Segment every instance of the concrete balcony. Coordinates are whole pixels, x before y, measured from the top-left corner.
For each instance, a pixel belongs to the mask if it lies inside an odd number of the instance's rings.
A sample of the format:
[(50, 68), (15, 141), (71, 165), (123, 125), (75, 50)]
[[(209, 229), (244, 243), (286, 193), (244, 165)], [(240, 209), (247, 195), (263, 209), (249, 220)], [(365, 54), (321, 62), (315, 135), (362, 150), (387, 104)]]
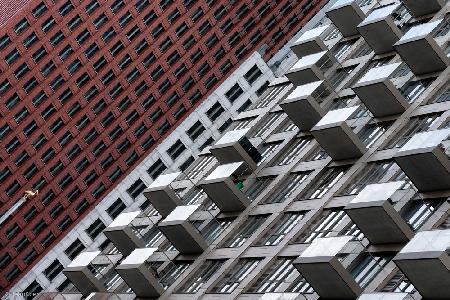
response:
[(356, 112), (359, 106), (352, 107), (334, 110), (327, 113), (311, 130), (311, 132), (323, 149), (335, 160), (354, 159), (362, 156), (367, 150), (360, 140), (347, 123), (346, 121)]
[(240, 130), (234, 130), (226, 132), (210, 149), (210, 151), (217, 159), (221, 164), (227, 164), (237, 162), (245, 162), (251, 170), (255, 170), (257, 168), (257, 164), (261, 159), (261, 155), (258, 151), (245, 136), (249, 129), (242, 129)]
[(304, 56), (309, 55), (328, 50), (328, 49), (324, 42), (324, 38), (326, 34), (332, 26), (330, 25), (324, 25), (307, 31), (301, 35), (299, 39), (291, 47), (292, 51), (300, 58)]
[(173, 209), (182, 204), (182, 200), (180, 199), (171, 185), (179, 176), (182, 172), (175, 172), (177, 173), (164, 174), (157, 177), (151, 184), (143, 193), (157, 211), (164, 217), (168, 216)]
[(306, 249), (293, 263), (296, 268), (313, 288), (321, 299), (355, 299), (361, 294), (362, 290), (350, 273), (343, 265), (337, 256), (352, 238), (349, 236), (342, 236), (340, 237), (316, 238)]
[(144, 243), (136, 234), (132, 229), (131, 224), (136, 217), (142, 213), (139, 211), (135, 211), (133, 212), (128, 212), (120, 214), (109, 226), (105, 228), (103, 232), (106, 236), (123, 255), (126, 256), (130, 255), (134, 249), (144, 247)]
[(297, 61), (285, 75), (289, 80), (292, 83), (296, 86), (298, 86), (317, 81), (325, 80), (325, 74), (337, 61), (333, 55), (328, 51), (324, 51), (309, 55), (304, 56)]
[(325, 81), (318, 81), (299, 86), (292, 91), (285, 100), (284, 100), (279, 104), (283, 110), (301, 131), (310, 130), (314, 125), (318, 123), (325, 114), (325, 112), (319, 104), (331, 93)]
[(178, 251), (183, 254), (198, 254), (203, 252), (207, 248), (207, 244), (200, 232), (195, 227), (189, 219), (194, 212), (201, 206), (199, 205), (188, 205), (184, 206), (179, 206), (174, 210), (163, 220), (157, 225), (160, 230)]
[(417, 188), (421, 192), (429, 192), (450, 189), (450, 161), (442, 144), (450, 135), (450, 129), (442, 129), (425, 132), (415, 134), (396, 154), (394, 158), (397, 163)]
[(339, 0), (325, 13), (328, 17), (339, 30), (344, 37), (348, 37), (353, 36), (359, 34), (357, 28), (358, 24), (362, 22), (365, 16), (364, 12), (361, 9), (355, 0)]
[(424, 299), (450, 299), (450, 260), (448, 252), (450, 245), (450, 230), (435, 230), (433, 231), (426, 231), (418, 232), (411, 240), (393, 259), (395, 263), (419, 292)]
[(246, 165), (242, 162), (223, 165), (220, 165), (200, 183), (201, 188), (203, 189), (208, 196), (222, 212), (242, 211), (250, 204), (250, 200), (245, 195), (238, 187), (237, 184), (241, 182), (240, 177), (244, 172)]
[(446, 1), (444, 0), (402, 0), (402, 2), (409, 10), (414, 16), (415, 17), (420, 17), (434, 13), (438, 11), (445, 6)]
[(370, 69), (352, 88), (359, 98), (376, 118), (383, 117), (403, 113), (410, 105), (406, 99), (396, 87), (390, 77), (401, 64), (402, 63), (395, 63)]
[(105, 287), (97, 276), (91, 270), (91, 264), (93, 263), (94, 259), (98, 257), (101, 252), (99, 251), (95, 251), (91, 252), (82, 252), (63, 270), (63, 274), (67, 277), (83, 296), (87, 297), (90, 293), (97, 292), (102, 292), (107, 291)]
[(385, 292), (381, 292), (379, 293), (365, 293), (358, 297), (358, 300), (413, 300), (412, 296), (410, 294), (406, 293), (395, 292), (389, 293)]
[(164, 292), (164, 288), (160, 283), (155, 273), (148, 267), (147, 261), (157, 250), (157, 248), (140, 248), (135, 250), (120, 263), (116, 268), (117, 272), (137, 296), (141, 298), (158, 298)]
[(450, 59), (433, 36), (444, 20), (438, 20), (433, 22), (417, 25), (411, 28), (399, 41), (394, 44), (394, 48), (415, 75), (421, 75), (429, 73), (443, 71), (450, 63)]
[(406, 222), (395, 209), (392, 204), (392, 197), (397, 190), (405, 183), (402, 180), (397, 182), (393, 182), (367, 185), (345, 208), (346, 212), (359, 229), (362, 231), (369, 241), (373, 244), (404, 243), (408, 242), (414, 234)]
[(394, 17), (399, 6), (398, 4), (393, 4), (374, 9), (358, 26), (358, 30), (363, 38), (376, 54), (381, 54), (392, 51), (394, 50), (393, 45), (399, 40), (402, 35), (402, 33), (394, 21)]

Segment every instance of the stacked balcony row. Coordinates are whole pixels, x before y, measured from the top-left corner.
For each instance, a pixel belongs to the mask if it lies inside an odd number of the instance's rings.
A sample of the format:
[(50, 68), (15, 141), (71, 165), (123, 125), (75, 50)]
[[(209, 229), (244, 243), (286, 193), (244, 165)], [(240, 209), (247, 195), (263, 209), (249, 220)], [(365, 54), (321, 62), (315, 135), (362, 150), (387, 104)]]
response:
[[(317, 56), (306, 57), (327, 50), (323, 40), (324, 33), (334, 25), (340, 32), (344, 38), (350, 38), (361, 36), (378, 56), (395, 50), (416, 76), (444, 70), (449, 64), (450, 60), (445, 52), (448, 40), (448, 26), (449, 20), (448, 16), (428, 22), (423, 19), (412, 20), (411, 11), (415, 17), (424, 17), (413, 12), (426, 12), (427, 17), (442, 8), (445, 4), (443, 0), (429, 1), (403, 1), (403, 5), (397, 3), (381, 6), (377, 6), (372, 10), (366, 13), (357, 5), (357, 1), (347, 0), (339, 0), (326, 13), (333, 24), (318, 27), (304, 33), (292, 47), (294, 52), (303, 60), (290, 71), (296, 69), (303, 70), (307, 64), (312, 64), (323, 69), (324, 54), (321, 55), (321, 60), (317, 60)], [(306, 78), (302, 78), (297, 84), (305, 83)]]
[[(448, 250), (450, 246), (450, 230), (423, 231), (415, 234), (396, 208), (395, 203), (405, 196), (404, 181), (367, 185), (345, 208), (347, 214), (372, 245), (402, 245), (400, 250), (392, 259), (425, 299), (447, 299), (450, 295), (447, 287), (450, 273)], [(418, 18), (435, 13), (445, 5), (445, 1), (408, 1), (376, 7), (366, 13), (358, 6), (357, 1), (342, 0), (337, 2), (327, 11), (327, 15), (345, 39), (360, 35), (377, 56), (395, 51), (416, 76), (443, 71), (448, 67), (450, 61), (444, 48), (448, 41), (448, 18), (433, 20), (427, 23), (419, 22), (408, 29), (406, 21), (414, 16)], [(350, 127), (352, 116), (358, 110), (358, 106), (326, 111), (323, 104), (330, 94), (336, 94), (326, 77), (340, 65), (323, 41), (323, 35), (331, 25), (325, 25), (305, 32), (291, 48), (300, 58), (285, 76), (297, 87), (280, 105), (289, 118), (303, 131), (309, 131), (333, 160), (355, 159), (364, 155), (367, 150)], [(384, 293), (362, 294), (362, 290), (339, 257), (352, 252), (352, 237), (316, 238), (293, 264), (322, 299), (412, 299), (407, 293)], [(421, 193), (450, 190), (450, 162), (447, 151), (450, 132), (447, 128), (415, 134), (394, 156), (395, 161)], [(402, 63), (392, 63), (372, 68), (350, 87), (375, 118), (381, 118), (403, 114), (412, 104), (400, 92), (393, 75)]]
[[(212, 222), (217, 222), (214, 213), (206, 210), (204, 204), (209, 198), (221, 213), (238, 212), (247, 208), (251, 200), (241, 191), (245, 177), (255, 170), (261, 157), (258, 151), (246, 137), (247, 129), (228, 132), (211, 147), (209, 151), (214, 155), (219, 164), (202, 179), (197, 180), (188, 178), (185, 174), (179, 172), (160, 175), (143, 193), (160, 215), (150, 216), (141, 211), (125, 212), (119, 215), (103, 232), (125, 258), (122, 260), (112, 261), (99, 251), (81, 253), (64, 271), (65, 275), (84, 296), (108, 291), (108, 286), (111, 276), (121, 277), (137, 297), (157, 298), (163, 293), (165, 288), (152, 265), (152, 261), (165, 261), (169, 263), (176, 257), (169, 257), (157, 248), (149, 247), (150, 232), (151, 228), (157, 228), (181, 255), (199, 255), (208, 248), (210, 242), (195, 224), (197, 217), (208, 214), (207, 218), (212, 218)], [(177, 190), (184, 187), (192, 188), (194, 194), (200, 189), (207, 195), (207, 200), (189, 194), (185, 197), (181, 197)]]

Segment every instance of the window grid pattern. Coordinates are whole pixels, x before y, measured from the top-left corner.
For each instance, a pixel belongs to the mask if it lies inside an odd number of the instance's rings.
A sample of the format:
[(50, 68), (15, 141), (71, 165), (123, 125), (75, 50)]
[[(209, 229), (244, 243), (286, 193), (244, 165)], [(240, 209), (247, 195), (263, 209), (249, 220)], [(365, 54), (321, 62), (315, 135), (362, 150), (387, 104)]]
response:
[(225, 294), (233, 292), (246, 277), (256, 268), (259, 263), (261, 259), (255, 259), (239, 259), (236, 265), (231, 272), (227, 273), (212, 289), (211, 292), (216, 293)]
[(295, 269), (292, 263), (294, 260), (294, 258), (284, 257), (278, 257), (275, 261), (256, 281), (247, 291), (249, 293), (273, 293), (282, 292), (283, 286), (286, 282), (289, 277), (291, 277)]
[(357, 283), (364, 289), (373, 279), (384, 267), (390, 261), (392, 257), (388, 256), (380, 256), (372, 254), (363, 254), (361, 258), (357, 262), (353, 268), (350, 272), (354, 278)]
[(268, 231), (259, 241), (254, 244), (257, 246), (274, 246), (280, 243), (288, 233), (292, 231), (295, 226), (300, 222), (304, 215), (302, 212), (288, 212), (283, 215)]
[(300, 139), (296, 140), (291, 144), (287, 146), (287, 147), (282, 153), (273, 163), (274, 166), (280, 166), (287, 165), (291, 163), (297, 158), (299, 157), (299, 155), (308, 145), (310, 141), (309, 139), (303, 138), (304, 139)]
[(293, 196), (297, 189), (307, 178), (309, 173), (306, 172), (302, 173), (296, 173), (288, 175), (272, 193), (265, 199), (260, 203), (263, 204), (280, 203)]
[(200, 288), (218, 271), (225, 261), (223, 260), (206, 260), (204, 264), (201, 265), (200, 269), (193, 274), (176, 292), (181, 293), (193, 294), (199, 291)]
[(383, 162), (370, 163), (365, 166), (363, 170), (360, 171), (356, 177), (340, 194), (343, 195), (355, 195), (359, 193), (366, 185), (375, 183), (379, 183), (392, 167), (397, 165), (392, 161), (381, 161)]
[(318, 199), (323, 197), (339, 180), (345, 173), (346, 169), (345, 167), (340, 167), (338, 168), (331, 168), (327, 169), (324, 173), (320, 175), (320, 179), (314, 182), (314, 184), (307, 189), (300, 197), (302, 199)]
[(256, 216), (249, 216), (240, 227), (238, 231), (227, 239), (220, 247), (235, 248), (242, 246), (252, 235), (267, 219), (267, 215), (258, 215)]
[(343, 225), (349, 222), (349, 218), (348, 218), (343, 210), (324, 210), (319, 217), (315, 218), (313, 223), (306, 228), (294, 241), (296, 243), (310, 243), (314, 240), (319, 237), (325, 237), (341, 235), (348, 234), (355, 236), (359, 236), (359, 231), (355, 230), (350, 231), (343, 228)]

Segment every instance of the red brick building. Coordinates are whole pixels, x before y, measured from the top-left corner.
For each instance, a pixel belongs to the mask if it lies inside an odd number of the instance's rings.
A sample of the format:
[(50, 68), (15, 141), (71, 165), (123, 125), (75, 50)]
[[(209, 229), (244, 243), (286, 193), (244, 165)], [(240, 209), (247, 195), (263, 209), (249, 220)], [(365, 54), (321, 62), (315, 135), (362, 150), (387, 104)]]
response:
[[(27, 190), (39, 189), (39, 197), (22, 205), (13, 218), (9, 218), (0, 228), (0, 296), (13, 284), (97, 203), (179, 123), (250, 54), (264, 46), (266, 60), (276, 53), (326, 1), (322, 0), (239, 1), (201, 0), (158, 1), (142, 0), (44, 0), (20, 1), (0, 0), (0, 200), (0, 215), (5, 213)], [(74, 209), (81, 206), (85, 208), (81, 211)]]

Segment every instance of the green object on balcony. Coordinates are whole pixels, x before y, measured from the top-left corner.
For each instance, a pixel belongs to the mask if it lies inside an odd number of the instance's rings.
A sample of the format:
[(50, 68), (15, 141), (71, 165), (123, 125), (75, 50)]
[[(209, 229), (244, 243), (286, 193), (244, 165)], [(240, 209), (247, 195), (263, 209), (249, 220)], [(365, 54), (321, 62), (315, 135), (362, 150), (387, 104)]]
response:
[(240, 191), (244, 186), (243, 181), (240, 181), (236, 182), (236, 186)]

